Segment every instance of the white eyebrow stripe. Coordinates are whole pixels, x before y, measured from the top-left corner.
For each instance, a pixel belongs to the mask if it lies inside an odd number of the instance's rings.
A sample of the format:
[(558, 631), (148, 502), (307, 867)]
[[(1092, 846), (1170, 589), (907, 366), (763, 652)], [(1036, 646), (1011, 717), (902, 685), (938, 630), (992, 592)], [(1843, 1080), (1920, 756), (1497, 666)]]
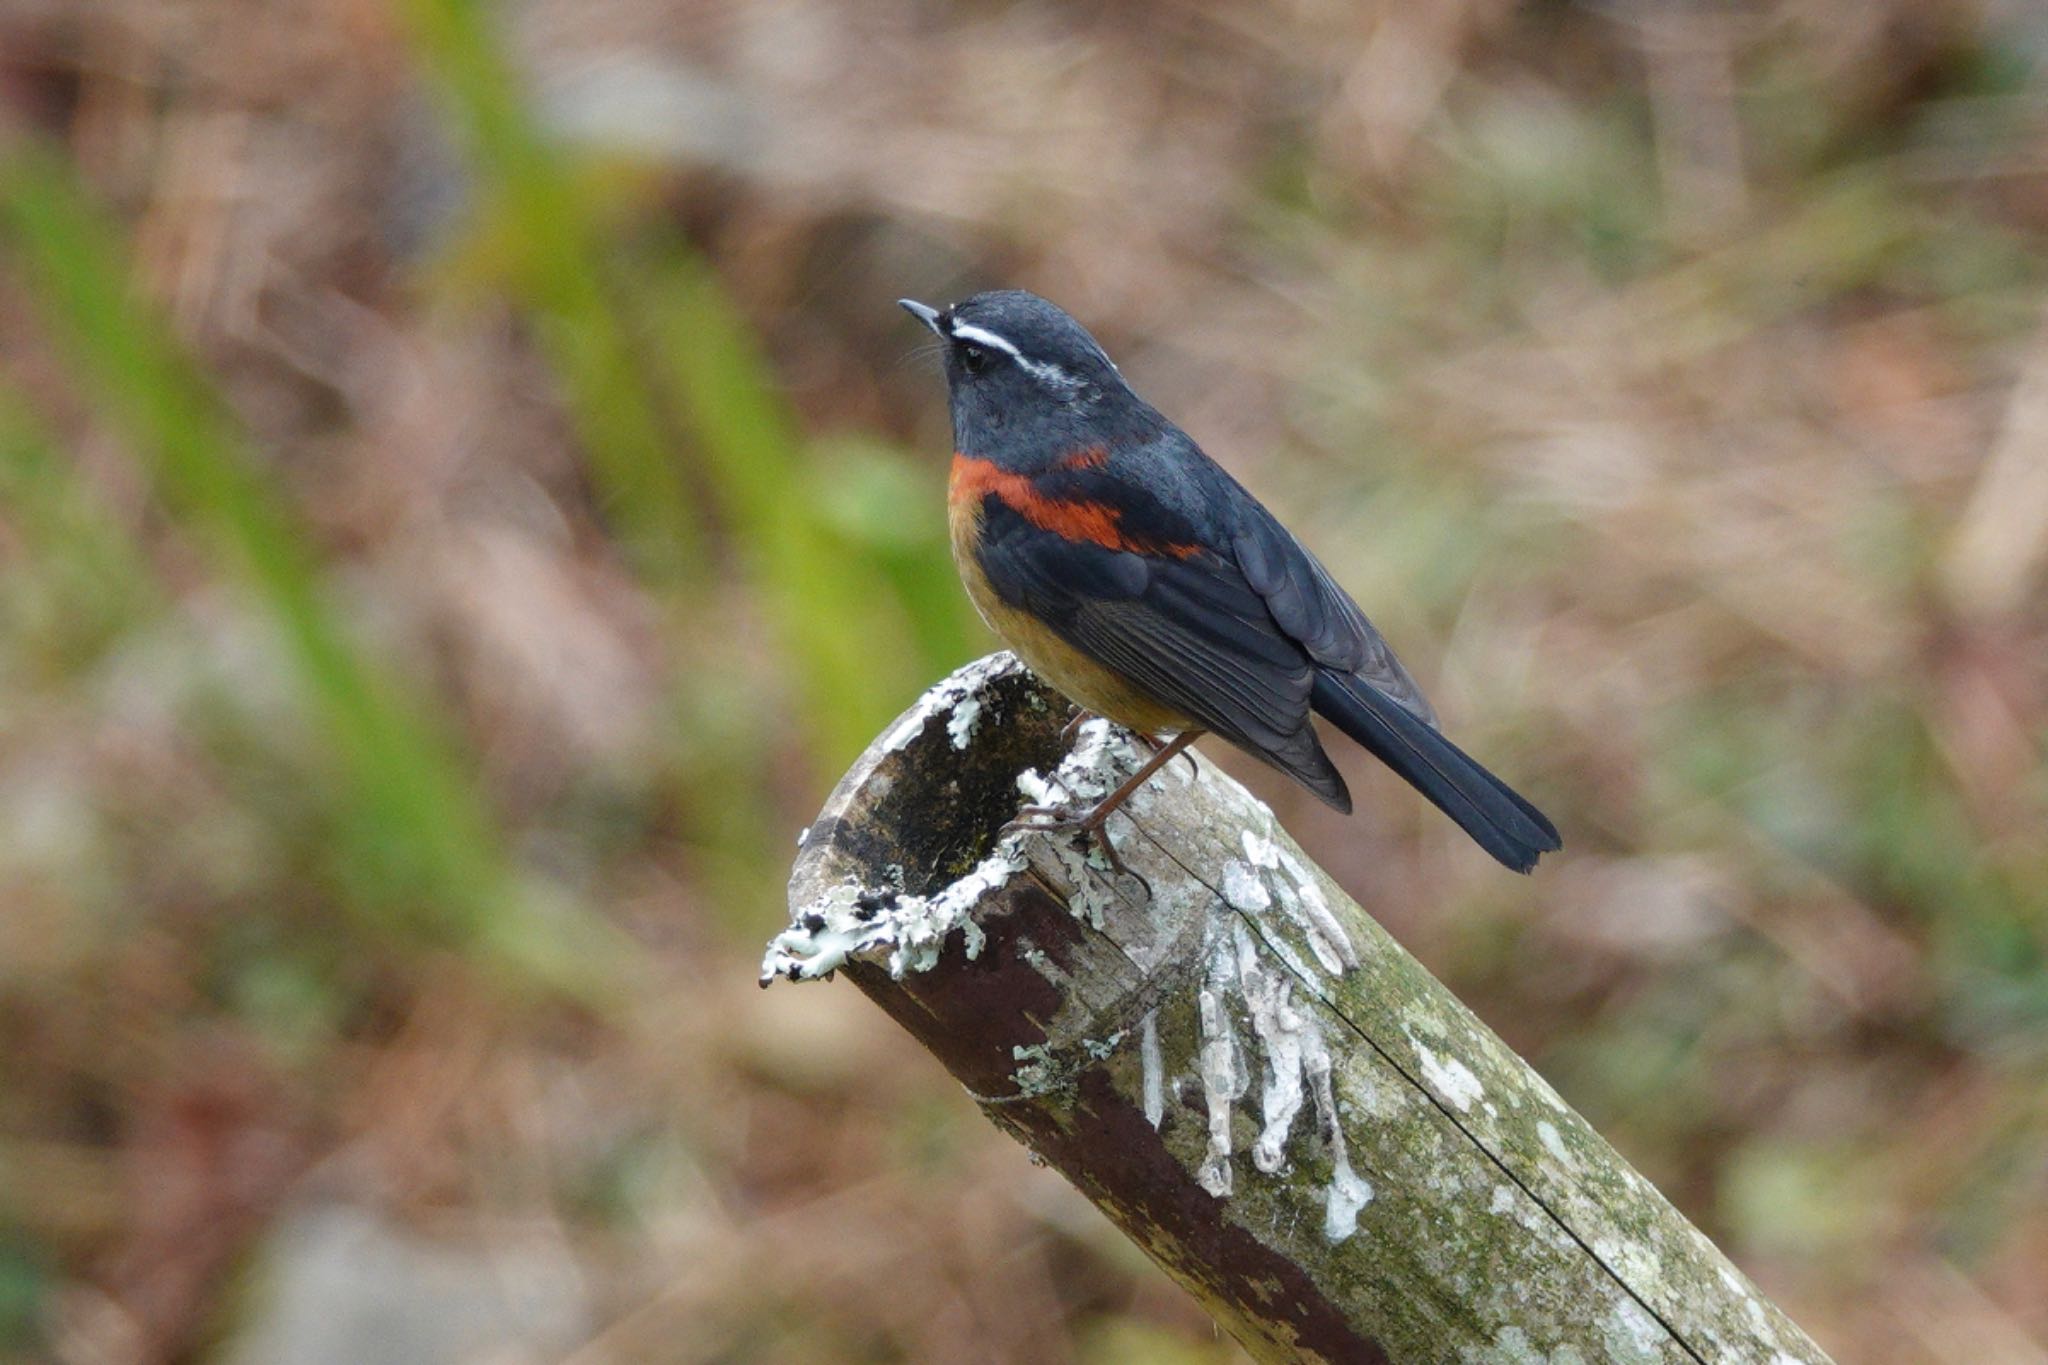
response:
[(955, 323), (951, 325), (950, 335), (955, 339), (986, 345), (1002, 351), (1011, 357), (1027, 373), (1050, 387), (1071, 392), (1080, 388), (1083, 382), (1058, 365), (1025, 357), (1014, 343), (996, 333), (972, 324)]
[(955, 339), (973, 341), (994, 347), (1021, 361), (1023, 357), (1016, 346), (1005, 338), (986, 329), (970, 324), (960, 324), (956, 322), (952, 325), (951, 334)]

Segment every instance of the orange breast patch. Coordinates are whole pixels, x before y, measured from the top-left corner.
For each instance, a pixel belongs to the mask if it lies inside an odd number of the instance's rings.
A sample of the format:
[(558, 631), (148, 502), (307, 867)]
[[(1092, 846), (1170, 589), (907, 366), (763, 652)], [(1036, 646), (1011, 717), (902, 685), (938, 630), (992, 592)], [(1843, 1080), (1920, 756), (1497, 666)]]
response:
[[(1035, 526), (1069, 540), (1084, 541), (1114, 550), (1186, 558), (1201, 547), (1142, 541), (1127, 536), (1119, 529), (1120, 509), (1094, 501), (1050, 497), (1040, 492), (1031, 477), (1002, 470), (995, 463), (955, 452), (949, 482), (949, 502), (956, 508), (975, 507), (990, 494)], [(1108, 457), (1100, 448), (1093, 448), (1063, 463), (1066, 468), (1085, 468), (1101, 464)]]

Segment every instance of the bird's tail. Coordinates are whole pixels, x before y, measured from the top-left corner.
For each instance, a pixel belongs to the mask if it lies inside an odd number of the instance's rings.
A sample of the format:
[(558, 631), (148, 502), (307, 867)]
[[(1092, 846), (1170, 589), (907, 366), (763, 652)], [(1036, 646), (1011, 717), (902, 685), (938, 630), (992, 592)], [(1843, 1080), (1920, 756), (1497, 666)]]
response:
[(1542, 853), (1561, 849), (1561, 839), (1554, 825), (1535, 807), (1428, 724), (1367, 682), (1354, 676), (1320, 671), (1312, 689), (1312, 708), (1393, 769), (1459, 825), (1493, 857), (1516, 872), (1529, 873)]

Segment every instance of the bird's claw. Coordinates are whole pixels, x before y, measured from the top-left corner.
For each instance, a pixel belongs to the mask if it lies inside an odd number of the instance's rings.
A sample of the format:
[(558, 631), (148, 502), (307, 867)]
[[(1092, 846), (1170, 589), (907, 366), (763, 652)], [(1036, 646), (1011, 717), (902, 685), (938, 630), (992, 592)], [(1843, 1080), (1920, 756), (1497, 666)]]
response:
[(998, 832), (1000, 837), (1017, 832), (1055, 833), (1084, 828), (1086, 813), (1077, 811), (1071, 807), (1033, 804), (1020, 807), (1017, 816), (1002, 826)]
[(1083, 811), (1066, 806), (1027, 805), (1020, 808), (1016, 817), (1000, 828), (999, 838), (1017, 832), (1049, 834), (1076, 833), (1089, 837), (1116, 874), (1132, 878), (1143, 887), (1148, 900), (1153, 897), (1149, 880), (1126, 864), (1109, 839), (1105, 819), (1097, 819), (1098, 811)]

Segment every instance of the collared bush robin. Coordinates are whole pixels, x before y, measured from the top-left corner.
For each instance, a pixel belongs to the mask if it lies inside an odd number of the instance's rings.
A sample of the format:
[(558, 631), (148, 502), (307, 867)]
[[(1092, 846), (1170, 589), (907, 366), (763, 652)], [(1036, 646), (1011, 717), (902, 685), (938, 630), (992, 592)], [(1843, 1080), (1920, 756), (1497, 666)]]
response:
[(987, 624), (1028, 664), (1080, 707), (1148, 736), (1172, 735), (1124, 785), (1086, 812), (1032, 811), (1093, 833), (1127, 796), (1200, 733), (1214, 733), (1292, 777), (1340, 812), (1352, 809), (1348, 789), (1323, 748), (1310, 717), (1318, 714), (1396, 771), (1506, 867), (1525, 873), (1562, 841), (1541, 812), (1441, 734), (1428, 702), (1380, 634), (1319, 561), (1258, 501), (1178, 428), (1133, 391), (1103, 349), (1068, 313), (1032, 293), (1011, 290), (980, 293), (942, 310), (906, 299), (898, 302), (941, 338), (954, 434), (949, 503), (952, 550), (969, 594)]

